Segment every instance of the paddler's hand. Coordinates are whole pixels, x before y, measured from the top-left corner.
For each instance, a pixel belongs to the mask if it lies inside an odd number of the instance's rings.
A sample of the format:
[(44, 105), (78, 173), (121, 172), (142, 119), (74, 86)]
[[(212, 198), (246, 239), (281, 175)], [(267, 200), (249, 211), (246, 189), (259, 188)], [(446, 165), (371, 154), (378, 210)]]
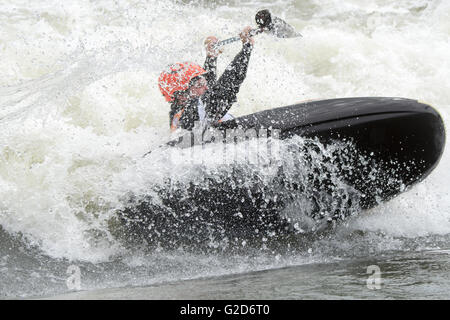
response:
[(242, 41), (242, 42), (244, 45), (248, 43), (250, 43), (253, 47), (254, 43), (254, 39), (250, 33), (250, 31), (253, 29), (249, 26), (248, 26), (243, 29), (244, 30), (240, 33), (240, 37)]
[(223, 49), (221, 49), (215, 48), (215, 44), (219, 41), (218, 40), (217, 38), (213, 36), (210, 36), (205, 39), (204, 43), (208, 57), (216, 57), (223, 52)]

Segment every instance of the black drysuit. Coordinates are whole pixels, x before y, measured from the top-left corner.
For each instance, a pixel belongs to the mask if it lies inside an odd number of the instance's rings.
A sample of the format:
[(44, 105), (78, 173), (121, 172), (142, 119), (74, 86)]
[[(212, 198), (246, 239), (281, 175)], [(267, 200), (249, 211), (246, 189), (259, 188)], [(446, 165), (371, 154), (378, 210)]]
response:
[(243, 45), (242, 50), (237, 54), (233, 60), (227, 67), (220, 78), (216, 82), (216, 68), (217, 58), (207, 57), (204, 66), (206, 72), (204, 76), (207, 81), (208, 89), (201, 97), (188, 100), (183, 106), (175, 99), (171, 105), (170, 118), (170, 125), (173, 126), (175, 114), (181, 115), (178, 120), (176, 127), (191, 130), (193, 129), (195, 122), (200, 120), (198, 108), (200, 98), (204, 105), (207, 121), (214, 122), (219, 121), (228, 111), (237, 99), (236, 97), (239, 91), (240, 86), (245, 79), (250, 56), (253, 46), (248, 43)]

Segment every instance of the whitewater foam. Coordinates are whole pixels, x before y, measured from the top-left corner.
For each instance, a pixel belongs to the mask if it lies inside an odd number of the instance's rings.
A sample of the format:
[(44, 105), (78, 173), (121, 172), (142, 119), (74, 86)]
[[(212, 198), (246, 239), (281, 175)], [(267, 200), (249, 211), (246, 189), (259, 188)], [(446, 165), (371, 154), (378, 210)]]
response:
[[(211, 33), (223, 38), (235, 35), (245, 25), (250, 25), (261, 3), (225, 4), (217, 1), (212, 8), (200, 2), (188, 4), (164, 1), (137, 2), (115, 1), (61, 3), (49, 0), (35, 4), (16, 0), (0, 5), (1, 80), (0, 123), (0, 223), (5, 230), (14, 233), (21, 232), (50, 256), (93, 261), (107, 260), (122, 249), (108, 234), (107, 222), (125, 189), (146, 188), (137, 176), (126, 176), (130, 167), (139, 165), (141, 156), (170, 138), (168, 127), (168, 106), (157, 89), (157, 75), (169, 63), (180, 60), (204, 61), (202, 40)], [(247, 77), (231, 112), (237, 116), (310, 99), (358, 96), (395, 96), (419, 99), (437, 107), (448, 124), (450, 68), (448, 60), (450, 28), (448, 3), (420, 0), (388, 1), (374, 0), (363, 4), (350, 0), (343, 3), (339, 1), (312, 1), (286, 4), (263, 2), (277, 15), (293, 24), (304, 35), (302, 39), (274, 39), (266, 35), (257, 38)], [(450, 233), (448, 189), (446, 185), (450, 163), (446, 152), (438, 168), (427, 180), (404, 195), (372, 211), (369, 215), (357, 219), (354, 227), (410, 237)], [(219, 59), (218, 68), (220, 73), (239, 50), (239, 44), (233, 44)], [(165, 172), (163, 163), (153, 163), (152, 171)], [(145, 175), (149, 167), (142, 166), (139, 174)]]

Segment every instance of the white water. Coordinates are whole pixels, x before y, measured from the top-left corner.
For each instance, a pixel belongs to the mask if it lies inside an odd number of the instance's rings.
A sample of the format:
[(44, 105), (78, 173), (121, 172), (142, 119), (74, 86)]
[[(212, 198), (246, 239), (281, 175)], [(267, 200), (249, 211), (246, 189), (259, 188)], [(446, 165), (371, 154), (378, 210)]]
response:
[[(231, 113), (240, 115), (310, 99), (359, 96), (395, 96), (418, 99), (437, 107), (447, 123), (450, 106), (450, 3), (443, 1), (407, 0), (335, 1), (247, 1), (184, 3), (171, 1), (45, 1), (34, 2), (14, 0), (0, 3), (0, 161), (0, 224), (8, 233), (20, 232), (51, 257), (94, 262), (106, 261), (123, 250), (107, 233), (106, 221), (126, 190), (145, 188), (142, 181), (127, 173), (132, 167), (143, 174), (150, 171), (155, 179), (168, 168), (164, 163), (143, 163), (140, 159), (143, 154), (168, 139), (168, 106), (157, 89), (157, 76), (168, 63), (185, 60), (203, 62), (202, 40), (209, 35), (225, 38), (235, 35), (244, 25), (252, 25), (255, 12), (262, 7), (267, 7), (294, 26), (304, 35), (302, 39), (277, 40), (267, 36), (258, 36), (246, 80)], [(449, 158), (447, 151), (437, 169), (426, 181), (400, 197), (353, 221), (351, 226), (365, 230), (379, 230), (389, 235), (411, 237), (450, 233)], [(239, 49), (239, 43), (228, 47), (219, 60), (219, 70), (223, 70)], [(92, 238), (90, 230), (101, 231), (103, 235)]]

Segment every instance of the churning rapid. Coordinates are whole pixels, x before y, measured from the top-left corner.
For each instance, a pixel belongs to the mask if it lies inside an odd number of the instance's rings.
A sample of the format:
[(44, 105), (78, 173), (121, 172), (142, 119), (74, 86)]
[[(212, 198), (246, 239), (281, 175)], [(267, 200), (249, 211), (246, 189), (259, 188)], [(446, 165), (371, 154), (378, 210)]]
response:
[[(450, 159), (446, 151), (434, 172), (424, 181), (399, 197), (374, 209), (353, 215), (335, 234), (309, 244), (304, 251), (284, 254), (268, 250), (259, 254), (252, 251), (226, 256), (215, 253), (131, 250), (116, 235), (116, 215), (130, 194), (142, 195), (163, 185), (175, 169), (162, 152), (144, 155), (172, 138), (169, 128), (168, 107), (157, 86), (158, 75), (165, 66), (176, 61), (204, 61), (203, 39), (212, 34), (222, 39), (236, 35), (246, 25), (254, 26), (254, 15), (259, 9), (266, 8), (289, 23), (302, 34), (303, 38), (277, 39), (268, 35), (257, 35), (246, 79), (230, 112), (238, 116), (312, 99), (366, 96), (404, 97), (426, 102), (437, 109), (447, 125), (450, 106), (450, 2), (434, 0), (373, 0), (361, 2), (352, 0), (232, 1), (59, 1), (47, 0), (36, 2), (14, 0), (0, 3), (0, 202), (0, 295), (5, 298), (52, 294), (66, 291), (67, 266), (74, 264), (83, 268), (83, 289), (128, 286), (245, 272), (354, 257), (393, 251), (450, 247), (450, 200), (447, 182), (450, 178)], [(200, 181), (202, 171), (183, 162), (181, 153), (176, 161), (180, 181)], [(240, 48), (238, 43), (227, 46), (218, 61), (218, 73), (222, 72)], [(306, 210), (301, 200), (286, 213), (295, 220)], [(224, 169), (211, 159), (205, 163), (207, 173), (213, 175)], [(331, 150), (323, 150), (323, 155), (317, 154), (308, 168), (321, 167), (321, 161)], [(337, 194), (350, 193), (335, 180)], [(320, 171), (315, 180), (321, 181)]]

